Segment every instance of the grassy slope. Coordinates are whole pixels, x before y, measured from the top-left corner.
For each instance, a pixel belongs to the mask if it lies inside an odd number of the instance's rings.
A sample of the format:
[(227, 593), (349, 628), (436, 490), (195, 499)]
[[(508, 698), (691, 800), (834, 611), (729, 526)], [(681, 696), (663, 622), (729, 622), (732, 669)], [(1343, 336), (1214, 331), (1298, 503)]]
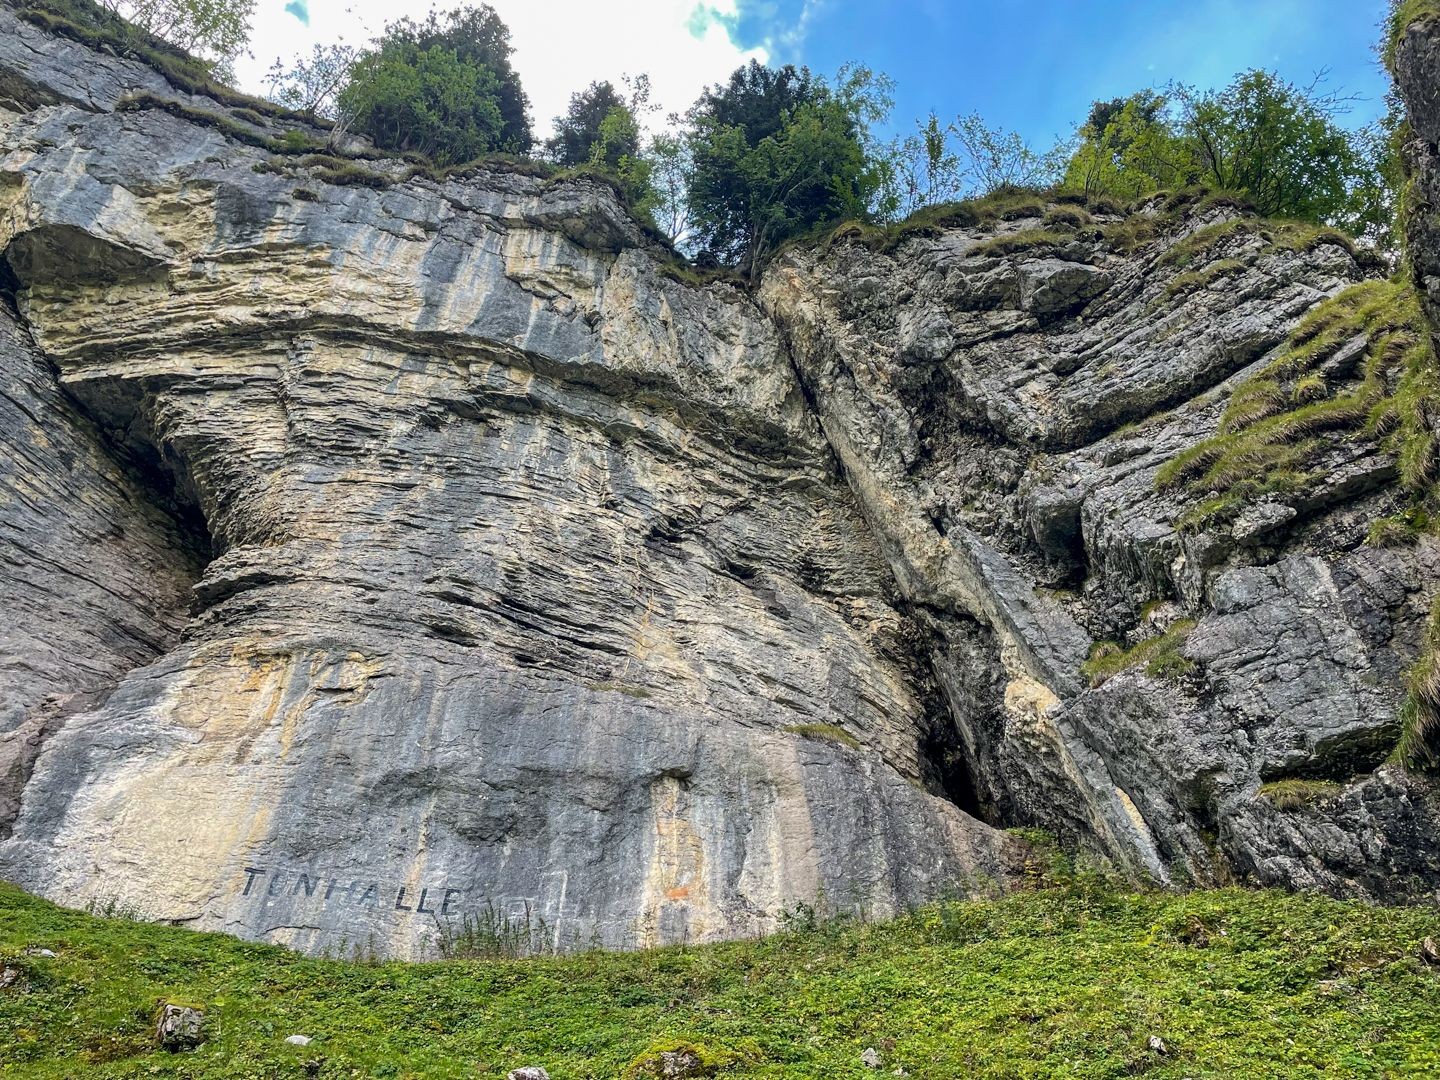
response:
[[(827, 1077), (887, 1076), (900, 1064), (914, 1077), (1372, 1077), (1440, 1075), (1440, 972), (1417, 958), (1423, 936), (1440, 932), (1437, 909), (1379, 910), (1321, 899), (1235, 890), (1184, 895), (1124, 895), (1073, 887), (924, 910), (895, 923), (862, 926), (843, 922), (756, 942), (639, 953), (405, 965), (314, 960), (220, 936), (97, 918), (53, 907), (0, 884), (0, 959), (23, 968), (30, 988), (0, 992), (0, 1076), (304, 1076), (333, 1076), (498, 1077), (522, 1063), (544, 1064), (556, 1079), (621, 1076), (632, 1059), (663, 1039), (691, 1039), (744, 1058), (724, 1076)], [(149, 1016), (161, 998), (203, 1005), (211, 1021), (213, 1039), (197, 1053), (173, 1056), (149, 1050)], [(867, 1045), (882, 1049), (887, 1063), (881, 1074), (863, 1068), (858, 1057)], [(292, 1032), (316, 1037), (303, 1049), (282, 1042)], [(23, 955), (31, 945), (55, 949), (55, 960)], [(1152, 1033), (1166, 1041), (1167, 1054), (1147, 1048)]]

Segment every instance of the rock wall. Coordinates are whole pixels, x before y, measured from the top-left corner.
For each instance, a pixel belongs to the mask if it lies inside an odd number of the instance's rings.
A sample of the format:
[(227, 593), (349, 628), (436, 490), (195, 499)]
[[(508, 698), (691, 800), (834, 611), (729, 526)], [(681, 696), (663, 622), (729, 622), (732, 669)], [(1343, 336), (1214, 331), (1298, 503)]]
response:
[[(1377, 271), (1321, 232), (1297, 240), (1252, 223), (1222, 200), (1177, 213), (1158, 199), (1136, 219), (1097, 218), (1055, 242), (1055, 207), (1017, 205), (997, 224), (916, 236), (887, 251), (857, 240), (786, 254), (766, 277), (760, 300), (785, 333), (803, 383), (902, 590), (936, 635), (932, 661), (992, 820), (1043, 827), (1131, 872), (1179, 884), (1244, 879), (1386, 900), (1435, 890), (1440, 853), (1426, 838), (1440, 821), (1429, 781), (1384, 763), (1399, 733), (1400, 675), (1417, 653), (1440, 563), (1434, 542), (1389, 548), (1365, 544), (1368, 525), (1403, 504), (1392, 455), (1375, 439), (1335, 438), (1307, 492), (1259, 500), (1232, 522), (1196, 528), (1183, 524), (1195, 498), (1156, 485), (1158, 469), (1215, 433), (1230, 393), (1272, 360), (1306, 311)], [(1097, 642), (1139, 644), (1170, 630), (1183, 634), (1172, 673), (1133, 666), (1095, 687), (1079, 673)], [(1281, 810), (1261, 787), (1281, 780), (1327, 781), (1322, 799)]]
[[(930, 230), (890, 248), (853, 237), (790, 252), (769, 270), (756, 294), (680, 281), (604, 185), (481, 166), (437, 179), (382, 160), (344, 171), (271, 145), (294, 124), (177, 92), (150, 67), (43, 32), (2, 7), (0, 22), (0, 355), (6, 378), (2, 600), (24, 616), (0, 630), (9, 711), (0, 722), (0, 874), (64, 903), (119, 902), (148, 916), (315, 948), (423, 955), (443, 933), (523, 934), (533, 947), (628, 946), (759, 933), (797, 900), (883, 915), (942, 894), (1008, 885), (1026, 849), (1004, 826), (1038, 826), (1136, 876), (1171, 882), (1248, 879), (1388, 900), (1437, 887), (1436, 812), (1428, 781), (1383, 763), (1440, 564), (1434, 544), (1376, 548), (1363, 542), (1370, 522), (1402, 505), (1393, 457), (1378, 440), (1337, 441), (1304, 498), (1263, 500), (1223, 526), (1182, 527), (1194, 496), (1156, 488), (1156, 470), (1216, 431), (1226, 399), (1319, 302), (1376, 272), (1339, 242), (1273, 237), (1223, 204), (1087, 220), (1072, 209), (1063, 240), (1030, 241), (1067, 208), (1014, 206), (1001, 222)], [(1145, 641), (1189, 625), (1170, 673), (1133, 667), (1094, 687), (1081, 669), (1097, 640)], [(1282, 809), (1261, 787), (1287, 778), (1330, 780), (1325, 799)], [(1213, 234), (1188, 271), (1172, 256)]]
[(1389, 64), (1408, 119), (1409, 137), (1403, 150), (1411, 183), (1402, 210), (1407, 238), (1407, 255), (1440, 344), (1440, 11), (1430, 10), (1403, 27), (1398, 27)]
[[(741, 292), (672, 282), (606, 187), (498, 172), (375, 188), (328, 184), (204, 123), (151, 104), (117, 112), (114, 88), (154, 83), (113, 58), (64, 70), (90, 83), (54, 88), (40, 66), (53, 41), (0, 11), (0, 62), (31, 107), (3, 114), (1, 237), (25, 324), (58, 371), (59, 386), (129, 459), (146, 461), (210, 550), (203, 568), (176, 559), (195, 586), (185, 631), (109, 667), (114, 693), (51, 733), (28, 784), (0, 868), (22, 884), (69, 903), (115, 900), (149, 915), (317, 949), (353, 945), (412, 956), (465, 918), (537, 935), (545, 945), (632, 945), (750, 934), (771, 926), (786, 904), (819, 896), (882, 914), (973, 881), (1004, 878), (1015, 842), (947, 801), (926, 748), (942, 718), (888, 574), (802, 398), (774, 329)], [(58, 608), (36, 618), (63, 648), (98, 617)], [(42, 559), (72, 568), (84, 556), (52, 541)]]

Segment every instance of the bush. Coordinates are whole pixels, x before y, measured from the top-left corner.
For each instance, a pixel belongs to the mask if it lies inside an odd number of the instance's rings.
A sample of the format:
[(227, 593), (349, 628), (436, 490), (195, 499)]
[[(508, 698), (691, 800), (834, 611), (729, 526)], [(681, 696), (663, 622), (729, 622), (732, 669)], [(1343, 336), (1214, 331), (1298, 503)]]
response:
[(493, 72), (438, 45), (423, 49), (403, 40), (393, 42), (363, 56), (354, 67), (349, 83), (340, 96), (340, 108), (354, 129), (370, 135), (380, 147), (423, 154), (442, 166), (469, 160), (500, 146), (503, 123), (498, 104), (498, 83)]
[(337, 97), (342, 120), (386, 149), (425, 154), (441, 165), (463, 162), (492, 151), (527, 154), (532, 144), (527, 100), (510, 63), (509, 31), (489, 5), (461, 8), (442, 17), (433, 11), (422, 24), (406, 18), (388, 25), (374, 47), (362, 53), (348, 69), (348, 80)]

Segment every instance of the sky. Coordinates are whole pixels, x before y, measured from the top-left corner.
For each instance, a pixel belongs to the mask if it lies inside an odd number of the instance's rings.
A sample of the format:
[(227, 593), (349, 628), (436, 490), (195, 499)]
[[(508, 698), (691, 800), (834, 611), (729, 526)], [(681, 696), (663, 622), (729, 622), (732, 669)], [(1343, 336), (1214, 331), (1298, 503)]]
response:
[[(1095, 99), (1115, 97), (1175, 80), (1204, 88), (1224, 85), (1237, 71), (1264, 66), (1302, 84), (1325, 72), (1325, 89), (1357, 96), (1344, 122), (1358, 127), (1381, 113), (1386, 83), (1372, 50), (1386, 0), (489, 0), (513, 33), (514, 64), (531, 99), (537, 134), (543, 135), (574, 91), (595, 80), (647, 72), (662, 113), (685, 109), (703, 89), (749, 59), (805, 65), (827, 76), (849, 60), (888, 74), (897, 84), (891, 129), (905, 131), (932, 109), (944, 119), (973, 112), (1042, 146), (1071, 133)], [(250, 57), (236, 66), (244, 88), (263, 93), (265, 72), (273, 62), (337, 39), (360, 45), (403, 10), (421, 16), (425, 8), (386, 0), (257, 0)]]

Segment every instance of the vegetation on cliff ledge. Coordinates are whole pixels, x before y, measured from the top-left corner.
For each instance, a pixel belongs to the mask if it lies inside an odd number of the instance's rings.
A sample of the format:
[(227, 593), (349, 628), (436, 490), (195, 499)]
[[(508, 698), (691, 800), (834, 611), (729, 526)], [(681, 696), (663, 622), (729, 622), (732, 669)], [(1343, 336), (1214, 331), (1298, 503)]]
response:
[[(0, 995), (0, 1077), (499, 1077), (524, 1064), (542, 1065), (557, 1080), (646, 1075), (657, 1048), (695, 1044), (723, 1077), (865, 1077), (904, 1071), (915, 1078), (1086, 1077), (1396, 1077), (1440, 1074), (1440, 971), (1423, 958), (1423, 941), (1440, 932), (1440, 914), (1433, 908), (1383, 909), (1312, 897), (1234, 890), (1186, 894), (1122, 894), (1073, 875), (1062, 884), (1000, 899), (931, 906), (890, 923), (793, 919), (800, 927), (761, 941), (637, 952), (412, 964), (306, 959), (277, 947), (64, 910), (0, 884), (0, 965), (17, 973)], [(153, 1016), (162, 1001), (203, 1008), (209, 1040), (195, 1052), (170, 1054), (155, 1049)], [(861, 1062), (867, 1048), (880, 1055), (879, 1074)], [(306, 1047), (284, 1042), (292, 1033), (312, 1038)]]

